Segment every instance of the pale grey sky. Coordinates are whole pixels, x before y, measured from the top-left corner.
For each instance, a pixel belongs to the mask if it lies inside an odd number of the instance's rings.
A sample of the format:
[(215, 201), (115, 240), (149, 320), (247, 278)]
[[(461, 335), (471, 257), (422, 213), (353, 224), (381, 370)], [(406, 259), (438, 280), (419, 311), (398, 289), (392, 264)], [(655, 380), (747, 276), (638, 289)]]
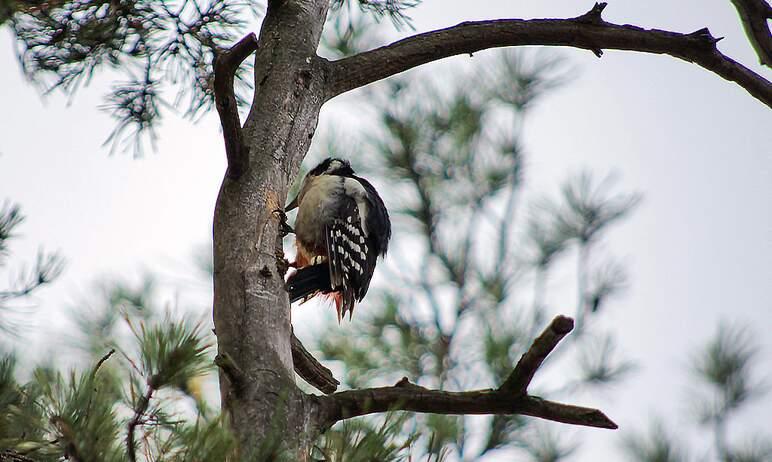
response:
[[(662, 416), (674, 426), (686, 426), (687, 356), (714, 333), (720, 319), (752, 326), (762, 344), (767, 365), (772, 361), (772, 112), (740, 88), (696, 66), (667, 57), (608, 50), (600, 61), (587, 51), (561, 49), (578, 71), (575, 81), (543, 100), (531, 113), (525, 129), (529, 195), (551, 192), (566, 175), (585, 166), (600, 173), (615, 171), (621, 178), (620, 189), (640, 191), (645, 199), (637, 211), (611, 234), (609, 249), (624, 258), (631, 272), (631, 287), (625, 296), (610, 303), (604, 325), (616, 333), (622, 351), (638, 363), (640, 369), (620, 386), (602, 394), (576, 397), (578, 403), (601, 408), (621, 426), (617, 432), (587, 429), (571, 430), (572, 436), (587, 443), (578, 460), (618, 460), (617, 446), (627, 430), (644, 428), (650, 416)], [(69, 259), (66, 274), (36, 300), (42, 307), (37, 349), (62, 326), (63, 308), (89, 295), (92, 281), (106, 274), (136, 276), (142, 266), (170, 276), (186, 272), (193, 248), (209, 240), (214, 201), (225, 166), (217, 116), (209, 114), (195, 126), (168, 114), (161, 129), (157, 152), (136, 160), (121, 154), (111, 155), (101, 145), (114, 123), (97, 109), (106, 86), (100, 78), (69, 102), (57, 94), (42, 100), (35, 89), (21, 79), (8, 30), (0, 35), (2, 106), (0, 110), (0, 200), (9, 198), (19, 203), (28, 217), (14, 249), (15, 261), (32, 260), (38, 245), (58, 250)], [(708, 26), (715, 36), (726, 36), (718, 48), (770, 79), (772, 72), (759, 67), (729, 0), (620, 0), (611, 2), (603, 16), (609, 21), (687, 32)], [(419, 32), (468, 20), (510, 17), (571, 17), (585, 12), (593, 2), (576, 0), (532, 1), (477, 0), (473, 1), (427, 1), (412, 13)], [(732, 436), (768, 432), (771, 395), (744, 414), (745, 428), (729, 428)], [(569, 282), (559, 277), (553, 280), (554, 304), (559, 304)], [(474, 63), (476, 58), (460, 57), (451, 63)], [(299, 311), (294, 324), (302, 326), (306, 315)], [(699, 435), (690, 430), (682, 435), (700, 442)], [(330, 109), (323, 112), (322, 125), (329, 122)], [(339, 105), (334, 111), (346, 112), (351, 106)], [(486, 460), (510, 460), (504, 454)]]

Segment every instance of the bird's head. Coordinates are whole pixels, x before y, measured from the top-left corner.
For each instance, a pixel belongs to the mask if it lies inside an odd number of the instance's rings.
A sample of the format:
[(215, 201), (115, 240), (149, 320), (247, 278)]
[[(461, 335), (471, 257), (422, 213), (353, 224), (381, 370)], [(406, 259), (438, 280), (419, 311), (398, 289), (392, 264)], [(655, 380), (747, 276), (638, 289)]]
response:
[(338, 158), (333, 158), (331, 157), (324, 160), (306, 174), (306, 179), (315, 176), (327, 175), (350, 176), (355, 173), (350, 164), (349, 161)]
[(289, 211), (295, 208), (299, 205), (299, 200), (307, 186), (311, 184), (315, 178), (325, 175), (331, 175), (349, 177), (353, 176), (355, 172), (348, 161), (343, 159), (330, 157), (325, 159), (307, 173), (302, 182), (298, 195), (285, 207), (285, 211)]

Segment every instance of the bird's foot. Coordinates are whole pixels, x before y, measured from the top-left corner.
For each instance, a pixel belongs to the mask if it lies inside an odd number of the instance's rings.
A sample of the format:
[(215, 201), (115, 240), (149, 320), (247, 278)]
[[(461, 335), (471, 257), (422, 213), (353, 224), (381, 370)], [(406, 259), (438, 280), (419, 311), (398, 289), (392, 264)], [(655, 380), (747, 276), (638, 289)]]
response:
[(287, 274), (288, 269), (293, 265), (285, 258), (284, 253), (282, 248), (276, 248), (276, 265), (278, 273), (283, 276)]
[(294, 229), (287, 223), (287, 216), (283, 209), (275, 209), (272, 213), (277, 214), (280, 220), (279, 225), (279, 231), (283, 237), (287, 235), (295, 233)]

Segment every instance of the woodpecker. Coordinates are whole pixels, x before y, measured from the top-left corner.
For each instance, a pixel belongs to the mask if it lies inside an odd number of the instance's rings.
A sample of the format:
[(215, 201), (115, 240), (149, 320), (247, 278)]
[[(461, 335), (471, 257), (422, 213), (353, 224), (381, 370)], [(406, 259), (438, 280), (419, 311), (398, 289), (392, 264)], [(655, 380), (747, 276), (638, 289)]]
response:
[(294, 266), (298, 270), (286, 281), (291, 302), (312, 297), (317, 294), (328, 294), (335, 302), (339, 322), (348, 312), (351, 319), (355, 302), (362, 301), (367, 291), (379, 256), (385, 256), (391, 235), (391, 225), (388, 212), (380, 196), (370, 182), (356, 175), (348, 161), (336, 158), (327, 158), (309, 172), (304, 178), (298, 196), (285, 207), (286, 212), (298, 207), (295, 229), (297, 254)]

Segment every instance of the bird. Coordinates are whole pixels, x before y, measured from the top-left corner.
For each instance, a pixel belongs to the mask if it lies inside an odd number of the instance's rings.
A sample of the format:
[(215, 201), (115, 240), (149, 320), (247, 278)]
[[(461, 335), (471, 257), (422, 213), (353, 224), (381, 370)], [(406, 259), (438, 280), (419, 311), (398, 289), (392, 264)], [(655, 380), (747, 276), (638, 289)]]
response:
[(351, 320), (355, 302), (361, 302), (367, 291), (379, 256), (385, 256), (391, 235), (391, 225), (387, 210), (379, 194), (367, 180), (356, 175), (349, 162), (338, 158), (327, 158), (309, 172), (304, 178), (298, 196), (285, 207), (286, 212), (298, 208), (295, 226), (297, 257), (293, 266), (298, 270), (286, 281), (291, 302), (312, 297), (320, 293), (334, 299), (339, 320), (348, 313)]
[(321, 294), (334, 300), (339, 322), (347, 314), (352, 318), (355, 303), (362, 301), (367, 292), (379, 257), (385, 257), (391, 235), (391, 224), (387, 208), (373, 185), (365, 179), (356, 175), (349, 161), (338, 158), (328, 157), (308, 172), (302, 182), (298, 194), (285, 208), (285, 212), (298, 208), (295, 226), (296, 261), (291, 265), (298, 270), (287, 279), (287, 288), (291, 302), (306, 300)]

